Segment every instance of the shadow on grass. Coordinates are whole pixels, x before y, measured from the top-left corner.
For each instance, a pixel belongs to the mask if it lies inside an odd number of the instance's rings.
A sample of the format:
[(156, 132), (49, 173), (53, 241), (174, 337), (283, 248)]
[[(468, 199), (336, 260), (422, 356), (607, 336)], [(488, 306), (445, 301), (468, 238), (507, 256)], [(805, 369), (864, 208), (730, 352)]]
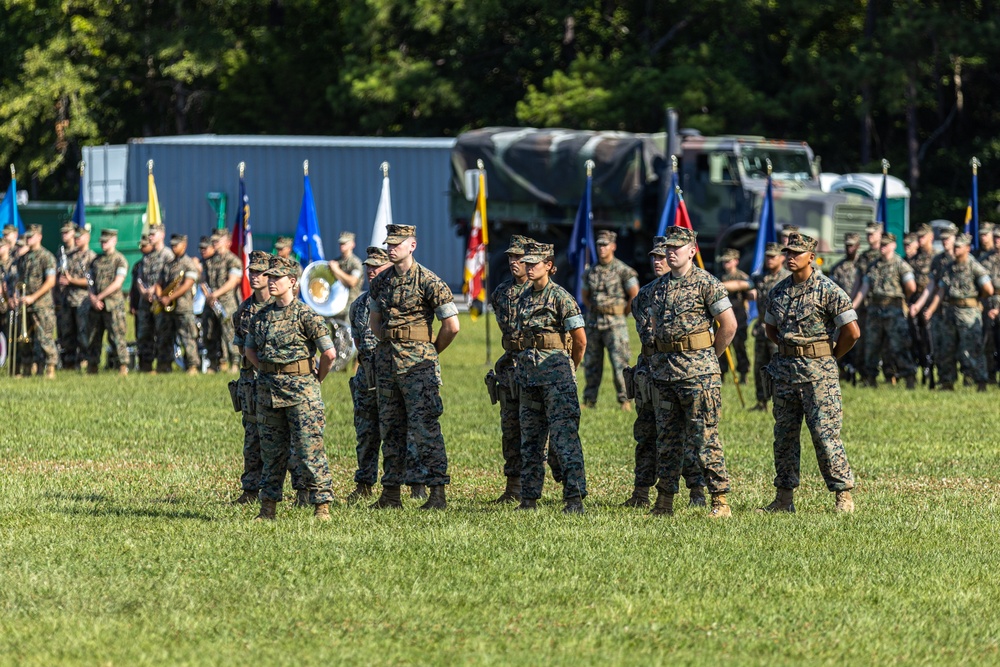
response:
[(119, 517), (145, 518), (158, 519), (178, 519), (208, 522), (216, 521), (216, 517), (202, 513), (190, 511), (166, 510), (132, 507), (94, 507), (89, 509), (75, 508), (65, 508), (62, 513), (73, 515), (84, 516)]
[(106, 495), (100, 494), (65, 493), (60, 492), (46, 494), (47, 498), (58, 500), (67, 500), (81, 502), (102, 502), (110, 499)]

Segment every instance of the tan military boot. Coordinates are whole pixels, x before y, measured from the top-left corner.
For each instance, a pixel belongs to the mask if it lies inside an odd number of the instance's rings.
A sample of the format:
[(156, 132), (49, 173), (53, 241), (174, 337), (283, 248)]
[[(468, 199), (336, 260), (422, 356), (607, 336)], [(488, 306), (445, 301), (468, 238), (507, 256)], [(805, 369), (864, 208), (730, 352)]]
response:
[(673, 505), (674, 494), (665, 492), (659, 489), (658, 490), (658, 494), (653, 508), (650, 512), (650, 515), (655, 516), (671, 516), (674, 514)]
[(329, 503), (319, 503), (314, 506), (314, 518), (319, 521), (329, 521), (330, 519)]
[(509, 476), (506, 480), (506, 488), (502, 495), (490, 502), (493, 504), (500, 504), (515, 503), (521, 501), (521, 492), (522, 490), (520, 476)]
[(126, 376), (129, 374), (129, 370), (127, 365), (122, 364), (119, 368), (119, 375), (122, 376)]
[(845, 513), (852, 513), (854, 510), (854, 503), (850, 491), (838, 491), (835, 495), (835, 511)]
[(240, 497), (232, 503), (236, 505), (241, 505), (255, 503), (258, 501), (258, 491), (254, 490), (253, 491), (245, 490)]
[(631, 401), (627, 400), (623, 402), (620, 405), (621, 410), (625, 412), (631, 412), (632, 410), (632, 406)]
[(199, 375), (199, 369), (194, 367), (193, 367), (187, 369), (186, 374), (190, 376), (195, 376)]
[(795, 509), (793, 502), (793, 490), (785, 488), (778, 488), (776, 492), (776, 497), (770, 504), (757, 510), (758, 512), (773, 513), (779, 512), (794, 513)]
[(255, 521), (275, 521), (276, 505), (276, 501), (272, 500), (261, 500), (261, 507), (258, 515), (255, 519)]
[(645, 508), (650, 507), (649, 491), (650, 487), (646, 486), (635, 486), (631, 497), (622, 503), (622, 507)]
[(707, 506), (704, 487), (697, 486), (691, 488), (689, 491), (689, 507), (703, 507)]
[(56, 375), (56, 367), (54, 364), (46, 365), (45, 372), (45, 379), (55, 379)]
[(419, 509), (424, 510), (444, 510), (447, 506), (445, 488), (442, 484), (437, 486), (430, 486), (430, 494), (426, 503), (422, 505)]
[(78, 365), (78, 368), (81, 373), (85, 373), (87, 371), (88, 367), (88, 361), (86, 360), (81, 360)]
[(723, 492), (719, 494), (712, 494), (711, 503), (712, 508), (709, 516), (714, 519), (725, 518), (729, 518), (732, 516), (731, 509)]
[(377, 501), (369, 506), (372, 509), (383, 509), (387, 508), (394, 509), (400, 509), (403, 507), (400, 499), (400, 486), (383, 486), (382, 493)]
[(373, 489), (371, 485), (362, 483), (358, 483), (353, 491), (346, 498), (348, 505), (353, 505), (359, 503), (364, 499), (369, 498), (373, 495)]

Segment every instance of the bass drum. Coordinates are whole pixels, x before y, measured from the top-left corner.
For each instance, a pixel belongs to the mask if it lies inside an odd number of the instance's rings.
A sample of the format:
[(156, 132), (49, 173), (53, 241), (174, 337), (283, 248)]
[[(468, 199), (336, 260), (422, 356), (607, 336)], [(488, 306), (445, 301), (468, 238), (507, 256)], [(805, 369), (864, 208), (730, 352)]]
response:
[(353, 365), (353, 361), (357, 355), (357, 351), (352, 338), (350, 325), (346, 321), (330, 318), (328, 322), (336, 352), (336, 357), (331, 371), (338, 372), (350, 371)]
[(8, 353), (8, 349), (6, 335), (2, 332), (0, 332), (0, 368), (4, 368), (7, 362)]
[(193, 314), (200, 317), (204, 312), (206, 304), (206, 297), (199, 284), (197, 285), (194, 292), (193, 299)]

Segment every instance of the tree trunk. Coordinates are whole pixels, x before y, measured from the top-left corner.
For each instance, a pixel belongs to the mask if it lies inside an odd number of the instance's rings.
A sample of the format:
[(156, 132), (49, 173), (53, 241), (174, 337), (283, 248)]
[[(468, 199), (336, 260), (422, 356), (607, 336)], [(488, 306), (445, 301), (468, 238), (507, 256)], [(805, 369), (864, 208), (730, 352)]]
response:
[[(861, 90), (862, 102), (861, 109), (862, 113), (860, 139), (860, 164), (865, 165), (871, 161), (871, 149), (873, 128), (872, 105), (872, 87), (868, 72), (862, 72)], [(862, 52), (871, 52), (875, 26), (877, 0), (868, 0), (867, 4), (864, 31), (864, 41)]]
[(915, 197), (917, 193), (920, 175), (919, 156), (919, 147), (917, 120), (917, 91), (915, 70), (916, 66), (912, 64), (908, 74), (906, 93), (906, 108), (907, 142), (909, 169), (909, 186)]

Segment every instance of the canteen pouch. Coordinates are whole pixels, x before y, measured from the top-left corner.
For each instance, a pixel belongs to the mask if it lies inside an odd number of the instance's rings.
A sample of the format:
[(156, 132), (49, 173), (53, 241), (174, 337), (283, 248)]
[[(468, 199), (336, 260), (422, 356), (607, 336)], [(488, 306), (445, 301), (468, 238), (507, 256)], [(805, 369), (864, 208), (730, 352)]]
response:
[(238, 380), (229, 380), (228, 387), (234, 411), (238, 413), (242, 411), (242, 406), (241, 399), (238, 387)]
[(494, 370), (491, 369), (486, 375), (484, 379), (490, 399), (491, 404), (495, 405), (498, 401), (498, 381)]
[(623, 376), (626, 395), (629, 400), (634, 400), (636, 396), (635, 373), (635, 366), (626, 366), (623, 370)]

